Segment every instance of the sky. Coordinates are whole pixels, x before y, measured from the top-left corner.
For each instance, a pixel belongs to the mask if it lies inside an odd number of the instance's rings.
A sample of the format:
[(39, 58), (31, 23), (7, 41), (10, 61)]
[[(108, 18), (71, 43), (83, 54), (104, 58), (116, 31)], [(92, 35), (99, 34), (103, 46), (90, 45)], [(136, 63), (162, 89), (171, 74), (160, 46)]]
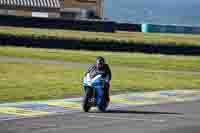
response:
[(145, 21), (149, 21), (147, 20), (154, 21), (162, 20), (165, 22), (167, 21), (173, 23), (179, 22), (188, 23), (200, 23), (200, 0), (104, 0), (104, 15), (106, 18), (123, 21)]

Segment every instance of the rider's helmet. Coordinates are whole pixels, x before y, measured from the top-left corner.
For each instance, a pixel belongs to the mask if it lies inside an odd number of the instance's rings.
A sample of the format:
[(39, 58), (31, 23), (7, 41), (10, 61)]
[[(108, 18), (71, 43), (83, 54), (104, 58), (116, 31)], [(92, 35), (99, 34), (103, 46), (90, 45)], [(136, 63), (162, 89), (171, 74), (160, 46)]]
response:
[(104, 67), (105, 61), (105, 60), (102, 56), (98, 56), (96, 59), (96, 65), (98, 69), (102, 69)]

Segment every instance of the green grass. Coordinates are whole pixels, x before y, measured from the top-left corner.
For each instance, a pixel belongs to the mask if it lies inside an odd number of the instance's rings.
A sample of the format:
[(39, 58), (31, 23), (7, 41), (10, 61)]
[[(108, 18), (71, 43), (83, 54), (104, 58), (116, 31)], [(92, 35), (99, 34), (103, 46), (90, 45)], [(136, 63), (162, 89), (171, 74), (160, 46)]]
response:
[(135, 43), (143, 43), (159, 45), (170, 44), (175, 45), (173, 44), (180, 45), (196, 45), (200, 46), (200, 35), (171, 34), (150, 33), (146, 33), (132, 32), (133, 33), (127, 32), (107, 33), (86, 32), (80, 31), (61, 30), (49, 29), (26, 28), (13, 27), (9, 27), (1, 26), (0, 29), (0, 35), (4, 34), (20, 36), (29, 36), (38, 38), (46, 38), (50, 37), (59, 38), (73, 39), (80, 40), (85, 40), (93, 42), (98, 41), (105, 42), (103, 41), (108, 41), (108, 42), (112, 41), (119, 42), (124, 43), (122, 42)]
[[(200, 58), (196, 56), (175, 56), (163, 55), (149, 54), (131, 53), (109, 52), (76, 51), (70, 50), (41, 49), (17, 47), (1, 47), (0, 49), (0, 56), (22, 57), (38, 59), (43, 59), (67, 61), (86, 63), (94, 63), (96, 56), (100, 55), (104, 56), (112, 67), (113, 77), (112, 84), (112, 92), (114, 93), (136, 91), (144, 91), (178, 89), (200, 89)], [(0, 61), (0, 101), (21, 101), (28, 100), (51, 99), (65, 98), (69, 96), (82, 95), (81, 86), (81, 79), (86, 68), (85, 67), (73, 65), (73, 66), (62, 65), (22, 63), (4, 61)], [(172, 71), (170, 72), (166, 72), (162, 70)]]
[(148, 54), (132, 53), (108, 52), (104, 52), (80, 51), (66, 50), (44, 49), (29, 48), (17, 47), (5, 47), (1, 46), (0, 49), (0, 56), (7, 56), (26, 57), (40, 59), (45, 59), (58, 60), (75, 62), (88, 63), (94, 63), (95, 61), (95, 57), (99, 55), (101, 55), (105, 57), (109, 64), (114, 65), (144, 69), (151, 70), (162, 70), (183, 71), (189, 71), (200, 72), (200, 58), (197, 56), (174, 56), (164, 55)]
[[(82, 95), (83, 93), (81, 89), (81, 79), (84, 72), (86, 68), (79, 67), (60, 65), (38, 64), (1, 61), (0, 68), (0, 101), (16, 101), (33, 100), (50, 99), (54, 99), (65, 98), (69, 96)], [(112, 92), (121, 92), (125, 93), (127, 91), (145, 91), (171, 89), (200, 89), (200, 74), (184, 73), (175, 73), (155, 72), (147, 71), (145, 72), (141, 70), (136, 70), (132, 68), (122, 67), (117, 67), (113, 66), (113, 79), (111, 84), (112, 88)]]
[(0, 69), (0, 100), (3, 101), (27, 100), (46, 99), (64, 98), (65, 96), (75, 94), (79, 94), (79, 96), (81, 91), (80, 86), (80, 80), (84, 70), (80, 68), (76, 68), (68, 66), (69, 67), (67, 67), (63, 65), (57, 65), (35, 64), (27, 63), (7, 62), (1, 62)]

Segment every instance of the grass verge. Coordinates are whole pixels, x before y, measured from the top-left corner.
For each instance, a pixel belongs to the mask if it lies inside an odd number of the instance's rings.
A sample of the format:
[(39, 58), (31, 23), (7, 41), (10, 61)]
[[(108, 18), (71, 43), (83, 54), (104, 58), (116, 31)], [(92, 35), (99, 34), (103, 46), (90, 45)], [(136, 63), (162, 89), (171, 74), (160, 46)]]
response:
[[(84, 68), (77, 66), (76, 67), (72, 66), (58, 65), (23, 63), (15, 62), (1, 61), (0, 70), (0, 101), (18, 101), (31, 100), (52, 99), (65, 98), (69, 96), (80, 95), (84, 92), (81, 89), (81, 80), (83, 73), (85, 70)], [(166, 73), (161, 71), (159, 72), (144, 71), (140, 70), (136, 70), (132, 68), (116, 67), (114, 65), (113, 69), (112, 92), (121, 92), (125, 93), (127, 91), (145, 91), (171, 89), (200, 89), (200, 74), (184, 73)]]
[(1, 45), (0, 50), (0, 56), (7, 56), (24, 57), (40, 59), (44, 59), (57, 60), (74, 62), (87, 63), (94, 63), (95, 59), (95, 57), (101, 55), (105, 57), (108, 63), (112, 65), (116, 65), (130, 67), (146, 69), (161, 70), (183, 71), (187, 71), (200, 72), (200, 58), (196, 56), (174, 56), (164, 55), (148, 54), (132, 53), (128, 53), (122, 52), (124, 53), (116, 52), (105, 52), (79, 51), (67, 50), (45, 49), (30, 48), (18, 47), (2, 47)]

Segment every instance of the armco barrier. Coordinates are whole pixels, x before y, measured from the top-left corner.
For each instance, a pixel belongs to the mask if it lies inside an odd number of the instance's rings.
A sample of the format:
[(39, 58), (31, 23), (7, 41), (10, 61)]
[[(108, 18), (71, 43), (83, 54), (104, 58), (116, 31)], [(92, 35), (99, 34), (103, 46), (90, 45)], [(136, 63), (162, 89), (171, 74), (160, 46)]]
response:
[(115, 32), (115, 22), (109, 21), (102, 21), (98, 20), (94, 21), (86, 20), (71, 20), (47, 18), (42, 18), (26, 17), (12, 16), (8, 16), (0, 15), (0, 25), (5, 26), (11, 26), (30, 27), (43, 28), (56, 29), (60, 29), (79, 30), (86, 31), (105, 32)]
[(141, 24), (135, 24), (121, 23), (116, 23), (116, 30), (120, 31), (124, 31), (137, 32), (141, 32)]
[(24, 37), (8, 35), (0, 35), (0, 45), (7, 45), (22, 46), (29, 47), (44, 48), (48, 48), (69, 49), (76, 49), (81, 50), (79, 49), (93, 50), (114, 51), (121, 51), (151, 53), (167, 54), (178, 55), (200, 55), (200, 46), (192, 46), (186, 45), (188, 46), (165, 44), (160, 45), (150, 44), (144, 44), (132, 43), (113, 41), (103, 41), (89, 40), (91, 41), (86, 40), (66, 39), (60, 39), (52, 37), (48, 38), (40, 38)]
[(164, 25), (148, 24), (142, 24), (141, 29), (142, 27), (142, 32), (148, 32), (152, 33), (150, 32), (166, 33), (175, 33), (190, 34), (200, 34), (200, 27), (185, 26), (171, 25)]

